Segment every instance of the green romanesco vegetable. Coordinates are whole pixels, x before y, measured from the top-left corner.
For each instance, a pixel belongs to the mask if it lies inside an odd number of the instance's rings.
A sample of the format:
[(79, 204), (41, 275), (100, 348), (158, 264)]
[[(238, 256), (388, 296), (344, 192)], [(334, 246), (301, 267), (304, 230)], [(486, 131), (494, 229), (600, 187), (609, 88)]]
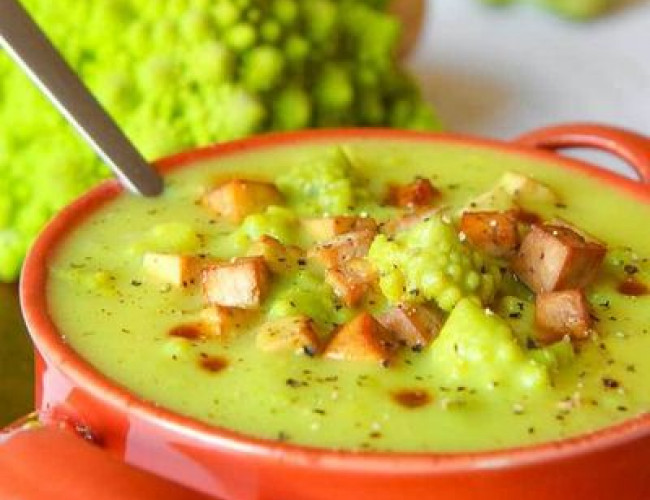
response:
[[(386, 13), (384, 0), (59, 0), (22, 0), (24, 4), (107, 109), (147, 158), (151, 159), (189, 147), (238, 138), (269, 129), (285, 130), (316, 126), (386, 125), (408, 128), (437, 128), (437, 121), (408, 76), (399, 67), (393, 55), (399, 33), (398, 22)], [(80, 193), (108, 175), (108, 171), (4, 53), (0, 58), (0, 281), (15, 280), (28, 244), (51, 215)]]
[(490, 303), (501, 281), (501, 275), (498, 266), (459, 240), (457, 232), (453, 225), (440, 216), (432, 216), (427, 220), (391, 238), (384, 235), (377, 236), (371, 246), (368, 257), (380, 274), (380, 286), (384, 295), (393, 303), (404, 301), (415, 302), (435, 301), (442, 310), (451, 311), (460, 300), (466, 297), (472, 297), (485, 304)]
[(492, 390), (496, 387), (507, 387), (518, 393), (529, 393), (533, 391), (544, 391), (550, 387), (550, 377), (545, 365), (527, 356), (517, 342), (506, 322), (496, 314), (484, 309), (473, 300), (465, 298), (457, 303), (429, 351), (435, 367), (445, 384), (468, 386), (483, 390)]
[(331, 330), (333, 324), (342, 324), (351, 319), (353, 315), (351, 310), (339, 305), (331, 289), (320, 276), (307, 269), (301, 269), (296, 273), (279, 279), (274, 285), (270, 293), (271, 297), (268, 301), (269, 307), (269, 316), (278, 318), (299, 315), (305, 315), (313, 319), (320, 328), (326, 332)]
[(284, 175), (277, 178), (276, 184), (288, 201), (289, 205), (306, 215), (339, 215), (353, 212), (369, 201), (371, 196), (366, 187), (367, 183), (363, 181), (355, 170), (349, 158), (342, 149), (336, 148), (316, 159), (299, 165), (291, 169)]
[(587, 20), (602, 14), (610, 9), (620, 2), (620, 0), (480, 0), (484, 3), (496, 6), (502, 6), (517, 3), (527, 2), (536, 4), (553, 11), (565, 17), (576, 20)]

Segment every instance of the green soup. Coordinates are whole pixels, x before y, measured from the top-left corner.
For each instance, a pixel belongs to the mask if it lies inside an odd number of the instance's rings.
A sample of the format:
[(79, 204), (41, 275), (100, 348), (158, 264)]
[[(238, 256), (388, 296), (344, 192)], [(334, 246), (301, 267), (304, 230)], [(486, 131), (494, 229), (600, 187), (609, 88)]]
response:
[[(51, 316), (70, 346), (108, 377), (147, 400), (198, 420), (254, 436), (313, 446), (354, 450), (443, 451), (494, 449), (550, 441), (592, 431), (647, 411), (650, 407), (650, 295), (644, 295), (644, 284), (650, 284), (650, 231), (650, 207), (596, 180), (535, 160), (476, 147), (391, 140), (353, 140), (337, 143), (282, 146), (204, 162), (169, 175), (165, 194), (154, 200), (124, 194), (91, 215), (62, 243), (51, 263), (48, 290)], [(377, 363), (261, 350), (256, 343), (257, 330), (269, 319), (291, 315), (293, 308), (313, 319), (323, 344), (362, 309), (378, 315), (402, 292), (409, 293), (404, 284), (427, 275), (436, 258), (408, 246), (425, 231), (415, 228), (408, 238), (376, 236), (369, 258), (380, 271), (381, 292), (352, 308), (341, 304), (318, 270), (307, 265), (274, 276), (255, 319), (227, 337), (183, 335), (183, 326), (199, 324), (205, 299), (200, 284), (176, 287), (150, 277), (142, 266), (146, 252), (193, 255), (211, 259), (229, 259), (247, 254), (254, 241), (266, 234), (304, 249), (315, 244), (302, 230), (301, 217), (358, 213), (381, 222), (401, 216), (404, 210), (383, 204), (387, 185), (408, 184), (417, 176), (427, 177), (440, 192), (435, 204), (446, 208), (442, 227), (422, 226), (433, 243), (455, 228), (460, 207), (493, 188), (506, 171), (532, 177), (552, 190), (559, 201), (533, 199), (525, 208), (548, 220), (559, 217), (607, 244), (607, 256), (596, 278), (586, 289), (594, 329), (587, 339), (542, 345), (531, 340), (535, 328), (530, 313), (533, 296), (523, 285), (507, 279), (491, 280), (487, 293), (473, 279), (487, 280), (486, 266), (502, 266), (502, 261), (486, 259), (477, 278), (459, 263), (460, 278), (444, 289), (435, 288), (446, 322), (438, 336), (421, 349), (400, 349), (388, 367)], [(216, 216), (199, 202), (205, 192), (229, 178), (276, 181), (285, 201), (234, 223)], [(461, 237), (442, 249), (441, 254), (468, 251)], [(620, 283), (636, 284), (633, 295)]]

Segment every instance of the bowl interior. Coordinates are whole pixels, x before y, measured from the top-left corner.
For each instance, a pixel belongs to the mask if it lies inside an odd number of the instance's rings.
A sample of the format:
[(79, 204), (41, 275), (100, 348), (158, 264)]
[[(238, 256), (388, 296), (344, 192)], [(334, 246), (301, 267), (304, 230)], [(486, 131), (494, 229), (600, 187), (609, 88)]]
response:
[[(579, 454), (646, 436), (650, 431), (650, 416), (643, 415), (595, 432), (557, 442), (524, 447), (482, 452), (460, 453), (396, 453), (370, 452), (362, 454), (306, 447), (250, 437), (237, 432), (211, 426), (144, 401), (110, 380), (84, 360), (62, 340), (61, 334), (49, 316), (46, 294), (48, 261), (60, 242), (90, 213), (121, 194), (122, 190), (115, 181), (107, 181), (89, 192), (64, 209), (44, 230), (28, 255), (21, 280), (21, 300), (28, 327), (36, 348), (46, 361), (54, 366), (70, 380), (107, 405), (138, 417), (154, 426), (159, 426), (211, 446), (266, 456), (281, 454), (288, 460), (298, 463), (316, 459), (325, 467), (340, 467), (390, 471), (396, 466), (415, 470), (438, 471), (459, 470), (481, 463), (501, 461), (522, 463)], [(493, 151), (518, 158), (547, 162), (550, 169), (568, 169), (595, 178), (636, 199), (641, 203), (650, 203), (650, 191), (633, 181), (578, 161), (562, 158), (551, 153), (532, 150), (501, 142), (459, 136), (385, 130), (333, 130), (268, 135), (191, 151), (160, 160), (156, 164), (161, 171), (167, 172), (190, 167), (197, 162), (255, 151), (272, 152), (272, 148), (311, 143), (335, 143), (352, 140), (424, 142), (457, 147)], [(399, 465), (394, 464), (399, 457)]]

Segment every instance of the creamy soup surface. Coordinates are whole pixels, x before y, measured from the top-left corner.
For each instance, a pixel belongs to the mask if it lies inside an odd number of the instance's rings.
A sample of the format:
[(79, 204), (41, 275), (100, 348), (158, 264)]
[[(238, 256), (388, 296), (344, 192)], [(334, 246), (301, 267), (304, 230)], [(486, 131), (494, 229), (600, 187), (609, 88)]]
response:
[[(202, 162), (167, 176), (165, 194), (153, 200), (124, 194), (89, 216), (58, 248), (51, 263), (47, 290), (51, 316), (67, 342), (86, 360), (111, 379), (145, 399), (203, 422), (253, 436), (312, 446), (355, 450), (446, 451), (496, 449), (561, 439), (601, 428), (650, 410), (650, 230), (650, 204), (587, 177), (526, 157), (452, 144), (365, 139), (275, 147)], [(570, 268), (578, 257), (566, 257), (564, 273), (553, 282), (553, 269), (536, 269), (548, 260), (558, 227), (566, 228), (593, 262), (584, 269)]]

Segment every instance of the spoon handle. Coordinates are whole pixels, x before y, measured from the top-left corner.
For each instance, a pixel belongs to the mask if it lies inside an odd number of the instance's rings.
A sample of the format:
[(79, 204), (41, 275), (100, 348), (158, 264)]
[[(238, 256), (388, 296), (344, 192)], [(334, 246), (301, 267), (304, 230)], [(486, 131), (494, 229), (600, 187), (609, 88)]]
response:
[(154, 196), (161, 193), (163, 186), (162, 178), (146, 161), (90, 92), (17, 0), (0, 0), (0, 44), (22, 68), (66, 118), (93, 147), (99, 155), (110, 167), (123, 186), (136, 193), (146, 196)]

